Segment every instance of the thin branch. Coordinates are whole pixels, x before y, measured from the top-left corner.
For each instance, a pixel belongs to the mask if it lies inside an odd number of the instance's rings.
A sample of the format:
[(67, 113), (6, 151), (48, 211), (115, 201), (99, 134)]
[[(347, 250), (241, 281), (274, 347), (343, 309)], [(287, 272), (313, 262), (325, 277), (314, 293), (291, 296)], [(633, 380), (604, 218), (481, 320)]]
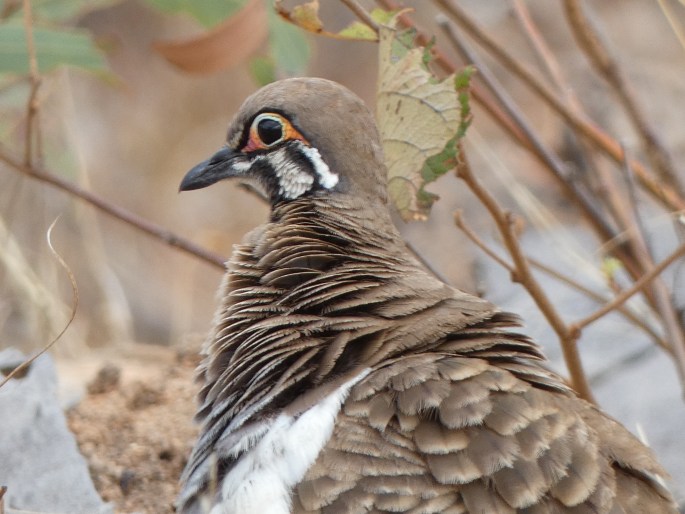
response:
[(65, 180), (53, 173), (36, 165), (28, 166), (15, 157), (6, 149), (0, 145), (0, 160), (15, 170), (25, 175), (55, 187), (92, 205), (101, 211), (169, 245), (192, 255), (221, 270), (225, 269), (225, 259), (214, 253), (202, 248), (179, 236), (116, 205), (110, 203), (95, 194)]
[[(685, 333), (679, 319), (677, 310), (673, 302), (672, 295), (668, 288), (660, 276), (656, 276), (651, 285), (649, 292), (655, 309), (662, 320), (666, 335), (671, 344), (674, 361), (681, 383), (685, 396)], [(645, 231), (639, 211), (639, 202), (632, 172), (626, 160), (624, 167), (624, 174), (626, 178), (630, 202), (633, 208), (630, 212), (632, 216), (631, 231), (633, 235), (631, 239), (636, 248), (636, 254), (642, 261), (646, 274), (652, 273), (656, 266), (645, 237)]]
[(486, 208), (495, 222), (502, 237), (505, 245), (514, 262), (515, 270), (512, 274), (512, 279), (525, 287), (559, 338), (564, 357), (573, 386), (580, 396), (588, 401), (593, 402), (593, 397), (582, 366), (576, 343), (580, 334), (580, 330), (572, 330), (567, 326), (538, 282), (533, 275), (529, 263), (526, 258), (519, 243), (515, 229), (516, 219), (512, 212), (503, 210), (495, 199), (480, 183), (475, 177), (470, 168), (464, 154), (463, 148), (460, 147), (459, 155), (460, 161), (456, 170), (457, 176), (463, 180), (478, 199)]
[(463, 212), (459, 210), (454, 213), (454, 221), (456, 226), (478, 247), (487, 255), (512, 274), (515, 272), (515, 267), (500, 256), (481, 239), (466, 223), (463, 217)]
[(41, 78), (39, 73), (33, 34), (33, 28), (31, 0), (23, 0), (23, 16), (29, 64), (30, 78), (31, 86), (27, 106), (24, 164), (30, 167), (33, 153), (32, 149), (33, 143), (34, 122), (38, 116), (39, 106), (37, 96), (41, 82)]
[[(450, 0), (433, 0), (438, 4), (466, 31), (481, 45), (500, 61), (509, 71), (518, 77), (580, 134), (617, 163), (621, 163), (624, 158), (619, 143), (587, 119), (573, 112), (557, 98), (550, 88), (538, 79), (535, 73), (531, 71), (515, 59), (468, 16), (463, 10)], [(685, 200), (681, 197), (671, 188), (665, 185), (656, 177), (651, 174), (639, 161), (633, 160), (631, 166), (642, 184), (654, 197), (671, 210), (685, 210)]]
[(685, 255), (685, 244), (681, 245), (665, 259), (659, 264), (646, 273), (629, 288), (625, 290), (611, 301), (603, 306), (592, 314), (574, 323), (572, 326), (575, 330), (581, 330), (593, 322), (625, 303), (631, 297), (642, 290), (649, 283), (669, 266), (679, 258)]
[[(528, 256), (526, 257), (533, 267), (549, 275), (559, 281), (577, 290), (586, 296), (599, 304), (605, 304), (612, 299), (585, 286), (568, 276), (532, 257)], [(619, 305), (615, 309), (628, 320), (647, 334), (667, 353), (672, 354), (672, 350), (668, 344), (649, 324), (623, 305)]]
[[(538, 260), (530, 256), (526, 256), (531, 265), (537, 269), (560, 281), (582, 293), (599, 304), (603, 304), (611, 300), (607, 297), (582, 285), (568, 276), (550, 267)], [(487, 255), (505, 269), (511, 273), (515, 272), (515, 267), (501, 257), (480, 238), (465, 222), (462, 211), (459, 210), (454, 213), (454, 220), (457, 227), (478, 247)], [(617, 311), (633, 324), (642, 330), (657, 344), (667, 353), (672, 354), (672, 350), (665, 340), (659, 336), (654, 329), (638, 316), (624, 306), (618, 306)]]
[(566, 102), (576, 113), (580, 115), (584, 112), (579, 100), (570, 86), (566, 78), (558, 61), (550, 49), (536, 25), (529, 11), (527, 3), (523, 0), (512, 0), (512, 7), (522, 29), (539, 59), (548, 73), (557, 89), (564, 97)]
[(672, 158), (655, 130), (639, 106), (629, 82), (624, 76), (616, 60), (602, 40), (602, 35), (581, 5), (580, 0), (564, 0), (566, 15), (579, 47), (583, 50), (593, 66), (608, 83), (614, 91), (637, 132), (641, 138), (643, 146), (652, 166), (659, 176), (682, 194), (684, 190), (673, 164)]
[(370, 27), (377, 33), (379, 32), (379, 26), (366, 10), (359, 4), (357, 0), (341, 0), (362, 22)]
[(513, 100), (497, 80), (485, 64), (466, 44), (455, 29), (453, 24), (444, 16), (438, 16), (437, 21), (455, 47), (468, 61), (473, 63), (479, 71), (478, 75), (495, 95), (507, 113), (517, 124), (524, 133), (540, 155), (544, 164), (551, 170), (555, 177), (566, 189), (569, 194), (582, 208), (586, 216), (601, 235), (603, 239), (612, 239), (615, 235), (614, 230), (604, 217), (602, 213), (588, 196), (574, 181), (570, 180), (565, 166), (557, 156), (547, 148)]

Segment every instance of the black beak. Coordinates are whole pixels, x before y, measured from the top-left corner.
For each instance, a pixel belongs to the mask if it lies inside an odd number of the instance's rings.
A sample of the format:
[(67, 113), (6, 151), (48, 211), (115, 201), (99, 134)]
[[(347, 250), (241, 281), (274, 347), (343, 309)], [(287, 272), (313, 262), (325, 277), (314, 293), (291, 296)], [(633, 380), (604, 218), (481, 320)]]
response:
[(209, 159), (200, 163), (187, 172), (180, 185), (179, 191), (185, 191), (203, 188), (213, 184), (218, 181), (226, 178), (235, 177), (243, 174), (243, 172), (232, 167), (236, 160), (244, 154), (235, 151), (225, 146)]

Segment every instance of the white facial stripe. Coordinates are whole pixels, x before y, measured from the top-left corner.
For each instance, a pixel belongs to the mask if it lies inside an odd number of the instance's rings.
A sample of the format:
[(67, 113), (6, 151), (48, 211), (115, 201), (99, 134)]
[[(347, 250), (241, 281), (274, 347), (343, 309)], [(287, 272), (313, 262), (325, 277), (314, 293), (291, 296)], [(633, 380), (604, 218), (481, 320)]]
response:
[(249, 161), (236, 161), (231, 164), (232, 168), (242, 173), (244, 173), (249, 170), (252, 165), (253, 164)]
[(311, 188), (314, 182), (314, 178), (308, 173), (304, 171), (295, 163), (288, 158), (286, 148), (281, 148), (267, 157), (275, 171), (279, 184), (279, 191), (280, 195), (287, 199), (294, 199), (299, 197)]
[[(311, 189), (314, 183), (314, 176), (301, 169), (299, 165), (291, 160), (288, 155), (287, 147), (282, 147), (277, 150), (267, 153), (254, 156), (251, 161), (233, 163), (233, 167), (240, 172), (247, 172), (252, 165), (257, 162), (267, 160), (273, 169), (279, 184), (279, 193), (283, 198), (291, 200), (299, 197)], [(322, 158), (318, 150), (300, 141), (294, 141), (298, 148), (312, 164), (320, 185), (328, 190), (336, 186), (339, 180), (338, 175), (332, 172)]]
[(329, 167), (323, 160), (319, 152), (316, 148), (308, 146), (304, 144), (299, 144), (300, 148), (312, 163), (316, 172), (319, 177), (319, 182), (321, 186), (327, 189), (331, 189), (338, 183), (339, 179), (338, 175), (330, 171)]

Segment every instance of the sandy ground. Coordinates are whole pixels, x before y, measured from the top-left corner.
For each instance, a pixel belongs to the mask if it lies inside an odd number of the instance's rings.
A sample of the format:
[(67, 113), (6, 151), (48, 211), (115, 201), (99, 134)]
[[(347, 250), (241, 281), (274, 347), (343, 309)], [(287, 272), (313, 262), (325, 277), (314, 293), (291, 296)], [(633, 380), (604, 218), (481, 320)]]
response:
[(113, 502), (117, 513), (142, 513), (159, 514), (173, 511), (173, 502), (178, 491), (178, 481), (196, 434), (196, 428), (192, 421), (195, 409), (195, 393), (197, 388), (192, 379), (198, 358), (171, 350), (155, 348), (145, 357), (126, 355), (102, 364), (93, 379), (88, 382), (88, 392), (78, 405), (68, 411), (68, 422), (88, 463), (95, 486), (105, 501)]

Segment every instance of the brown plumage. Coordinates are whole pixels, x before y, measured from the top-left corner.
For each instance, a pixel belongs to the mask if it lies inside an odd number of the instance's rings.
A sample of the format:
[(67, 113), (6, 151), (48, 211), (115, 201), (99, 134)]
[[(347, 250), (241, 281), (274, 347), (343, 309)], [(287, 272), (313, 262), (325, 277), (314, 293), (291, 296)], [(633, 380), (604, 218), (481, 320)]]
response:
[(545, 368), (537, 345), (518, 331), (518, 319), (485, 301), (445, 285), (424, 270), (408, 252), (389, 215), (382, 152), (372, 116), (360, 100), (342, 86), (320, 79), (292, 79), (269, 85), (247, 99), (229, 129), (227, 147), (189, 172), (180, 188), (195, 189), (235, 176), (262, 194), (272, 204), (271, 218), (236, 245), (221, 292), (221, 302), (200, 370), (199, 418), (203, 429), (182, 478), (180, 513), (287, 512), (525, 513), (529, 514), (676, 513), (672, 498), (654, 477), (664, 473), (650, 452), (623, 427), (575, 395), (559, 377)]

